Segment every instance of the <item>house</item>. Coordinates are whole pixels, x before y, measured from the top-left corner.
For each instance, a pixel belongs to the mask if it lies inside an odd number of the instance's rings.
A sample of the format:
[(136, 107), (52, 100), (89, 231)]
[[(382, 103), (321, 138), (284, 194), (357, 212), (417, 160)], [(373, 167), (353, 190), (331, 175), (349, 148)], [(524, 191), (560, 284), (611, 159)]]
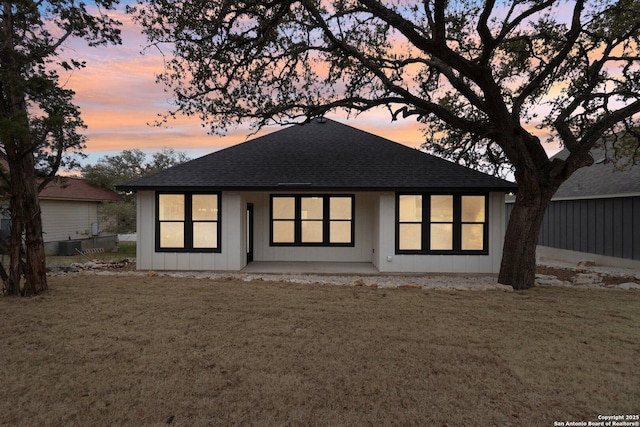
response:
[[(602, 144), (590, 150), (595, 162), (590, 166), (579, 169), (558, 189), (551, 202), (542, 224), (537, 253), (540, 258), (568, 260), (566, 261), (591, 260), (604, 265), (640, 268), (640, 164), (633, 165), (628, 157), (615, 158), (614, 151), (609, 145), (607, 150)], [(564, 159), (569, 153), (564, 149), (555, 156)]]
[(464, 167), (332, 120), (322, 118), (303, 125), (295, 125), (213, 153), (155, 174), (118, 186), (119, 190), (137, 192), (137, 268), (145, 270), (241, 270), (250, 262), (289, 262), (370, 263), (381, 272), (447, 272), (494, 273), (499, 270), (505, 227), (504, 194), (516, 190), (515, 184)]
[[(66, 255), (73, 254), (75, 249), (84, 249), (98, 247), (109, 249), (115, 248), (117, 241), (117, 235), (103, 232), (100, 228), (100, 222), (98, 212), (99, 207), (103, 202), (117, 201), (121, 199), (119, 195), (113, 191), (93, 186), (81, 179), (69, 177), (59, 177), (51, 182), (39, 193), (40, 205), (42, 215), (45, 249), (47, 255), (61, 254)], [(3, 203), (0, 232), (4, 238), (9, 235), (10, 217), (7, 208), (7, 203)]]

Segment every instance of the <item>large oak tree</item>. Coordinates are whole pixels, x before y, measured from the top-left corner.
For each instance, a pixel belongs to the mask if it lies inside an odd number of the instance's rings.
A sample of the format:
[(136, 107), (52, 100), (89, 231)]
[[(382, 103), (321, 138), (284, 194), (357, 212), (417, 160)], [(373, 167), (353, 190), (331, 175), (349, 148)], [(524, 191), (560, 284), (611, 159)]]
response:
[[(392, 119), (415, 118), (427, 126), (429, 142), (450, 152), (483, 153), (482, 161), (498, 163), (506, 160), (512, 165), (519, 189), (507, 229), (499, 281), (519, 289), (532, 287), (535, 279), (535, 252), (541, 221), (553, 193), (576, 170), (593, 162), (588, 152), (600, 139), (636, 127), (640, 110), (639, 2), (634, 0), (565, 2), (546, 0), (489, 1), (319, 0), (213, 0), (199, 3), (186, 0), (143, 0), (132, 10), (154, 46), (173, 51), (158, 79), (172, 89), (176, 104), (166, 117), (179, 113), (199, 116), (216, 132), (224, 132), (229, 126), (248, 121), (258, 127), (268, 124), (301, 121), (341, 108), (356, 113), (379, 107), (387, 108)], [(549, 160), (538, 135), (543, 134), (564, 145), (571, 153), (565, 160)]]
[[(83, 67), (85, 63), (62, 54), (67, 42), (73, 38), (83, 39), (91, 46), (120, 42), (119, 23), (106, 14), (118, 2), (114, 0), (96, 0), (90, 5), (76, 0), (48, 0), (44, 1), (22, 0), (0, 2), (0, 161), (0, 176), (3, 192), (0, 197), (9, 199), (9, 208), (11, 213), (10, 268), (2, 290), (9, 294), (32, 295), (47, 289), (44, 247), (38, 193), (55, 175), (60, 166), (69, 162), (68, 154), (81, 151), (84, 145), (84, 138), (77, 132), (84, 127), (77, 107), (72, 103), (73, 91), (64, 88), (59, 81), (59, 70), (72, 71)], [(21, 253), (24, 246), (25, 256)]]

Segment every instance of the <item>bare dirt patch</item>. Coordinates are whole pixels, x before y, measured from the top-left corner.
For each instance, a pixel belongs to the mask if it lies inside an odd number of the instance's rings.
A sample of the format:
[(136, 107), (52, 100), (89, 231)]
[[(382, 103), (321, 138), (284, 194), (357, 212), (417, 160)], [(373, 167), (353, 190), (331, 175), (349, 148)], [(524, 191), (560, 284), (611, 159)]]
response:
[[(538, 265), (536, 269), (537, 274), (541, 274), (545, 275), (554, 276), (559, 280), (571, 283), (579, 273), (589, 273), (592, 269), (588, 269), (577, 267), (558, 267), (543, 265)], [(614, 287), (624, 283), (635, 282), (639, 282), (638, 277), (618, 274), (609, 274), (601, 272), (597, 273), (600, 277), (602, 281), (602, 286), (610, 287)]]
[(601, 289), (539, 288), (524, 292), (480, 292), (331, 286), (143, 276), (107, 276), (75, 274), (50, 278), (50, 291), (39, 297), (27, 299), (0, 298), (0, 375), (4, 397), (0, 401), (1, 424), (8, 425), (304, 425), (553, 425), (554, 420), (595, 420), (598, 414), (638, 414), (640, 371), (636, 368), (640, 355), (640, 292)]

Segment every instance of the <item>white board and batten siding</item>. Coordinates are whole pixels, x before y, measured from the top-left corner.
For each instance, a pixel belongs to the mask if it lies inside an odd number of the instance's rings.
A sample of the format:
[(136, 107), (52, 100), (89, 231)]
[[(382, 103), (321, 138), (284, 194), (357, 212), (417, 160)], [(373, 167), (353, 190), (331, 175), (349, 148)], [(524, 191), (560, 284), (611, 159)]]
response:
[[(302, 262), (306, 261), (323, 262), (372, 262), (372, 251), (373, 225), (371, 213), (375, 210), (377, 201), (377, 194), (363, 193), (356, 193), (354, 198), (355, 204), (353, 224), (355, 228), (355, 243), (353, 247), (335, 247), (309, 246), (305, 247), (275, 246), (270, 246), (270, 196), (279, 193), (255, 193), (245, 194), (245, 202), (253, 204), (254, 208), (254, 261)], [(331, 195), (354, 194), (353, 192), (349, 193), (331, 192)], [(288, 192), (287, 195), (298, 194), (295, 192)]]
[(246, 265), (247, 235), (246, 209), (248, 204), (252, 204), (254, 209), (253, 248), (255, 261), (306, 261), (329, 262), (373, 262), (374, 214), (378, 197), (374, 194), (362, 193), (355, 196), (355, 247), (291, 247), (270, 245), (270, 193), (253, 192), (249, 193), (223, 192), (221, 196), (221, 253), (205, 253), (155, 252), (155, 230), (156, 224), (155, 195), (154, 191), (140, 191), (137, 195), (137, 268), (141, 270), (207, 270), (238, 271)]
[(495, 273), (499, 270), (505, 226), (504, 193), (491, 193), (489, 199), (488, 225), (489, 229), (489, 255), (395, 255), (395, 193), (355, 193), (355, 245), (351, 247), (291, 247), (270, 245), (270, 192), (222, 192), (221, 197), (221, 253), (176, 253), (155, 251), (155, 230), (156, 224), (155, 195), (154, 191), (139, 191), (137, 195), (137, 268), (141, 270), (202, 270), (238, 271), (246, 265), (247, 238), (247, 204), (252, 204), (254, 217), (253, 242), (253, 260), (260, 261), (371, 262), (382, 272), (443, 272), (466, 273)]
[(222, 227), (220, 244), (222, 248), (222, 253), (155, 252), (155, 230), (156, 222), (155, 193), (151, 191), (139, 191), (137, 195), (137, 268), (141, 270), (182, 270), (205, 271), (209, 270), (234, 271), (239, 270), (246, 264), (246, 255), (242, 237), (244, 233), (244, 214), (246, 207), (242, 205), (242, 197), (237, 193), (223, 193), (221, 201), (221, 211), (220, 215)]
[(455, 273), (499, 273), (505, 229), (504, 193), (490, 193), (489, 198), (488, 227), (488, 255), (395, 255), (395, 193), (381, 193), (379, 207), (378, 246), (375, 251), (377, 255), (373, 263), (380, 272)]

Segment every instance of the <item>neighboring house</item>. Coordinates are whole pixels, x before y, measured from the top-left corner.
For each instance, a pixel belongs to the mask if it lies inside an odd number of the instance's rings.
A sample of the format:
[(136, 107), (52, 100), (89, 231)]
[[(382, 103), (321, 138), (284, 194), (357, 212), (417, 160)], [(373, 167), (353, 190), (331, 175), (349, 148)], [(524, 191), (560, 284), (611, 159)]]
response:
[[(595, 162), (590, 166), (579, 169), (561, 186), (555, 194), (544, 218), (539, 239), (538, 256), (544, 258), (555, 258), (567, 260), (592, 260), (602, 264), (626, 266), (640, 266), (640, 263), (624, 260), (640, 260), (640, 165), (631, 165), (628, 158), (612, 160), (613, 152), (610, 148), (607, 153), (603, 147), (594, 147), (591, 152)], [(566, 158), (568, 152), (564, 149), (554, 157)], [(506, 211), (511, 212), (509, 203)]]
[[(119, 195), (113, 191), (93, 186), (81, 179), (68, 177), (60, 177), (48, 184), (39, 194), (45, 245), (45, 251), (48, 255), (63, 254), (72, 254), (76, 248), (81, 249), (101, 247), (107, 250), (115, 248), (117, 241), (117, 235), (102, 232), (99, 219), (98, 210), (101, 203), (112, 201), (117, 201), (121, 199)], [(4, 208), (1, 227), (3, 236), (8, 235), (9, 223), (9, 215)]]
[(505, 226), (504, 193), (516, 191), (515, 184), (464, 167), (331, 120), (321, 119), (304, 125), (295, 125), (119, 186), (118, 190), (137, 191), (137, 268), (145, 270), (240, 270), (252, 261), (275, 262), (371, 262), (380, 272), (443, 272), (496, 273), (500, 266)]

